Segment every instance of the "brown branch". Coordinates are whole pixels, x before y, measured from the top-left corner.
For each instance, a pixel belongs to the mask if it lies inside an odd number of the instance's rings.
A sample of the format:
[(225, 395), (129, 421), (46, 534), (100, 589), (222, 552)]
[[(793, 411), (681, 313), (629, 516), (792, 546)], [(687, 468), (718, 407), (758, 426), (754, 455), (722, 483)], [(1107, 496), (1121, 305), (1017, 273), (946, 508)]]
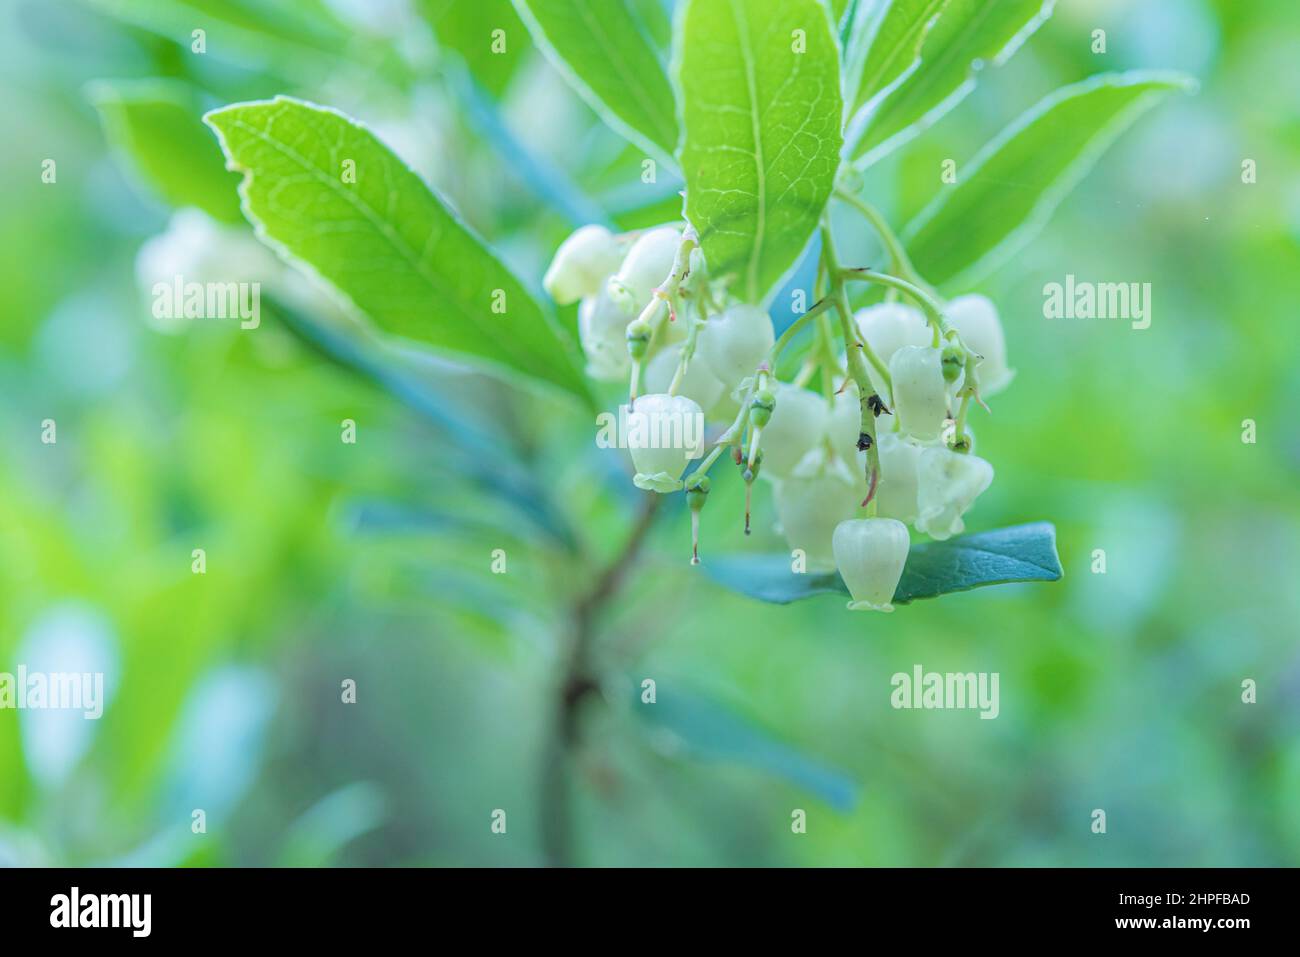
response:
[(551, 866), (569, 866), (572, 862), (572, 815), (569, 766), (579, 740), (579, 710), (584, 700), (599, 689), (599, 683), (591, 673), (590, 655), (595, 633), (595, 619), (599, 612), (618, 592), (652, 527), (662, 502), (662, 495), (649, 492), (644, 500), (636, 523), (619, 553), (597, 578), (593, 586), (575, 601), (570, 614), (571, 641), (565, 666), (558, 687), (558, 700), (550, 734), (544, 753), (540, 799), (540, 825), (546, 862)]

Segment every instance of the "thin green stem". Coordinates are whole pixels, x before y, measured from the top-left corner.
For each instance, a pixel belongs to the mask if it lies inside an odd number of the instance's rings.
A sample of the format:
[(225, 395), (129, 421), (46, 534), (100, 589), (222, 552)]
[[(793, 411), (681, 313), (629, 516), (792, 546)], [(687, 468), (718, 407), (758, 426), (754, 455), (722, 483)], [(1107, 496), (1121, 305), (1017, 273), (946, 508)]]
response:
[[(834, 296), (837, 309), (841, 316), (847, 355), (855, 357), (859, 348), (887, 386), (892, 388), (892, 381), (887, 368), (875, 353), (870, 344), (860, 337), (850, 328), (852, 312), (844, 282), (846, 275), (853, 271), (844, 269), (840, 266), (828, 217), (824, 217), (821, 228), (823, 257), (826, 263), (831, 289), (830, 295)], [(868, 387), (863, 394), (864, 398), (874, 390)], [(851, 358), (848, 364), (851, 373), (854, 365)]]
[(875, 207), (860, 197), (842, 188), (837, 188), (835, 192), (836, 197), (854, 207), (872, 226), (880, 237), (889, 255), (893, 271), (909, 279), (917, 285), (924, 284), (913, 266), (901, 242), (893, 231), (884, 217)]
[(771, 367), (775, 369), (776, 361), (783, 349), (798, 332), (810, 321), (834, 306), (834, 302), (828, 297), (818, 301), (807, 311), (790, 324), (777, 340), (769, 353), (768, 362)]
[(899, 277), (875, 271), (865, 267), (848, 267), (840, 271), (844, 278), (869, 282), (881, 285), (903, 292), (920, 305), (934, 331), (934, 347), (938, 347), (942, 336), (949, 330), (942, 314), (942, 309), (935, 297), (915, 284)]
[(860, 410), (860, 429), (858, 449), (867, 452), (866, 476), (867, 494), (861, 505), (869, 506), (874, 497), (880, 473), (879, 451), (876, 436), (874, 402), (877, 398), (867, 367), (867, 358), (882, 373), (886, 383), (890, 383), (888, 373), (868, 343), (861, 341), (854, 328), (851, 308), (844, 283), (846, 272), (840, 268), (828, 215), (824, 215), (821, 229), (823, 255), (825, 259), (845, 344), (848, 373), (858, 386)]

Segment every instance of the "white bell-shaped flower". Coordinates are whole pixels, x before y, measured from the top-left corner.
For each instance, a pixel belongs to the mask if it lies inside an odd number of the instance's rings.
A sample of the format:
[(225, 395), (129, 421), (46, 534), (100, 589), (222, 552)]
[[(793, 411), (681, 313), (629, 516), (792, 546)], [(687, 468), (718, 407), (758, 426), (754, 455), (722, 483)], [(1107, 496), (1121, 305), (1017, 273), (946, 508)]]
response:
[(923, 449), (917, 463), (917, 509), (916, 528), (937, 540), (944, 540), (962, 532), (965, 526), (962, 517), (978, 496), (988, 488), (993, 478), (993, 469), (990, 463), (976, 455), (958, 453), (941, 446)]
[(889, 612), (894, 610), (891, 603), (905, 566), (910, 544), (908, 530), (902, 522), (891, 518), (869, 518), (843, 521), (833, 531), (833, 549), (836, 565), (853, 598), (847, 607), (852, 610), (875, 610)]
[(956, 329), (965, 345), (982, 357), (976, 368), (980, 395), (989, 397), (1003, 390), (1014, 377), (1014, 371), (1008, 368), (1004, 333), (995, 305), (984, 295), (972, 294), (959, 297), (949, 302), (945, 310), (945, 315), (950, 325)]
[(587, 374), (596, 381), (618, 381), (628, 378), (630, 367), (626, 330), (631, 318), (617, 303), (607, 290), (602, 288), (597, 295), (583, 298), (578, 308), (578, 328), (580, 342), (587, 360)]
[[(908, 345), (923, 346), (932, 343), (933, 334), (922, 312), (918, 308), (900, 303), (881, 303), (857, 311), (855, 318), (861, 335), (887, 369), (895, 353), (901, 348)], [(885, 395), (884, 385), (874, 367), (868, 364), (872, 381), (880, 395)]]
[(606, 281), (619, 267), (624, 251), (612, 233), (601, 225), (586, 225), (575, 231), (560, 245), (543, 279), (543, 287), (557, 304), (565, 305), (600, 292)]
[(790, 548), (803, 550), (807, 571), (827, 571), (835, 566), (832, 539), (835, 526), (852, 517), (861, 499), (861, 490), (847, 467), (838, 457), (826, 455), (823, 450), (813, 450), (799, 465), (792, 476), (778, 484), (775, 495), (776, 510), (783, 533)]
[(918, 514), (917, 493), (917, 471), (920, 457), (924, 447), (896, 433), (885, 431), (878, 436), (878, 444), (880, 463), (880, 475), (876, 493), (877, 513), (883, 517), (892, 518), (907, 523), (915, 522)]
[(763, 460), (761, 474), (780, 479), (788, 477), (799, 463), (817, 444), (826, 432), (829, 412), (826, 400), (814, 392), (786, 383), (779, 383), (774, 393), (776, 404), (770, 420), (762, 430), (761, 441)]
[(927, 346), (906, 345), (896, 351), (890, 362), (894, 404), (892, 412), (898, 418), (901, 432), (922, 440), (933, 440), (940, 435), (948, 410), (948, 394), (941, 367), (941, 350)]
[(710, 316), (699, 333), (698, 351), (716, 377), (731, 387), (747, 376), (753, 375), (758, 365), (767, 355), (774, 345), (775, 339), (772, 323), (766, 311), (748, 304), (735, 304), (716, 315)]
[(641, 488), (658, 492), (671, 492), (682, 488), (681, 475), (687, 463), (703, 454), (704, 416), (699, 404), (683, 395), (670, 396), (661, 392), (639, 396), (634, 402), (628, 418), (625, 439), (636, 468), (634, 483)]
[[(711, 372), (696, 353), (690, 360), (676, 392), (693, 400), (706, 412), (716, 406), (723, 396), (725, 387)], [(658, 350), (647, 364), (643, 376), (643, 384), (646, 391), (652, 393), (666, 393), (676, 375), (681, 353), (681, 345), (669, 345)]]
[(639, 311), (648, 304), (655, 289), (664, 283), (672, 269), (677, 251), (681, 242), (681, 233), (673, 227), (659, 227), (642, 234), (632, 245), (614, 279), (627, 290)]

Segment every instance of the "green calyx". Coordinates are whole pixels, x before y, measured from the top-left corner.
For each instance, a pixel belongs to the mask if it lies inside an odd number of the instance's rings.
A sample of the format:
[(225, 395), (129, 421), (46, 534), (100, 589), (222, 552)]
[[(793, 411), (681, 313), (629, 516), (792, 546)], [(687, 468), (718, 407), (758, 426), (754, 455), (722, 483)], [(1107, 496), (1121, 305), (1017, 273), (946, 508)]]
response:
[(944, 348), (941, 357), (941, 367), (944, 380), (948, 383), (954, 383), (961, 374), (966, 362), (966, 352), (960, 345), (950, 344)]
[(636, 319), (627, 326), (627, 348), (632, 359), (639, 361), (645, 357), (652, 334), (652, 330), (648, 322), (642, 319)]
[(686, 499), (689, 508), (693, 511), (698, 511), (703, 508), (711, 488), (711, 482), (707, 475), (696, 473), (687, 478), (685, 485)]
[(756, 427), (761, 429), (767, 425), (770, 420), (775, 407), (775, 398), (771, 391), (763, 388), (755, 394), (750, 407), (750, 421)]

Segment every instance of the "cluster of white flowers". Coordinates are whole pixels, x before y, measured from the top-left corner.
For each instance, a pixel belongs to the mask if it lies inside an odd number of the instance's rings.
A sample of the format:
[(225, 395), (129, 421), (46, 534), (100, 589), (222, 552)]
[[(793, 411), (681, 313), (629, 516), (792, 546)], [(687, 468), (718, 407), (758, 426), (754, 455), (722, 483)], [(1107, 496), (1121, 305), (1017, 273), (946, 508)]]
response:
[[(579, 301), (579, 332), (591, 377), (602, 381), (632, 381), (633, 411), (671, 418), (694, 416), (732, 425), (713, 441), (713, 447), (729, 446), (747, 484), (760, 476), (772, 484), (780, 529), (808, 572), (838, 568), (855, 600), (848, 607), (888, 610), (910, 548), (908, 525), (938, 541), (963, 532), (965, 513), (992, 481), (993, 467), (974, 453), (974, 438), (966, 425), (967, 409), (1002, 390), (1012, 377), (997, 309), (985, 296), (965, 294), (942, 305), (942, 319), (895, 300), (860, 309), (852, 319), (871, 364), (855, 381), (844, 347), (824, 344), (821, 392), (777, 380), (770, 367), (776, 342), (769, 315), (753, 305), (731, 302), (709, 286), (692, 234), (667, 226), (623, 239), (596, 225), (576, 231), (560, 248), (543, 282), (561, 305)], [(696, 524), (710, 485), (706, 473), (717, 453), (683, 478), (689, 462), (704, 449), (631, 446), (638, 486), (663, 493), (685, 488)], [(863, 397), (859, 382), (874, 393)]]

